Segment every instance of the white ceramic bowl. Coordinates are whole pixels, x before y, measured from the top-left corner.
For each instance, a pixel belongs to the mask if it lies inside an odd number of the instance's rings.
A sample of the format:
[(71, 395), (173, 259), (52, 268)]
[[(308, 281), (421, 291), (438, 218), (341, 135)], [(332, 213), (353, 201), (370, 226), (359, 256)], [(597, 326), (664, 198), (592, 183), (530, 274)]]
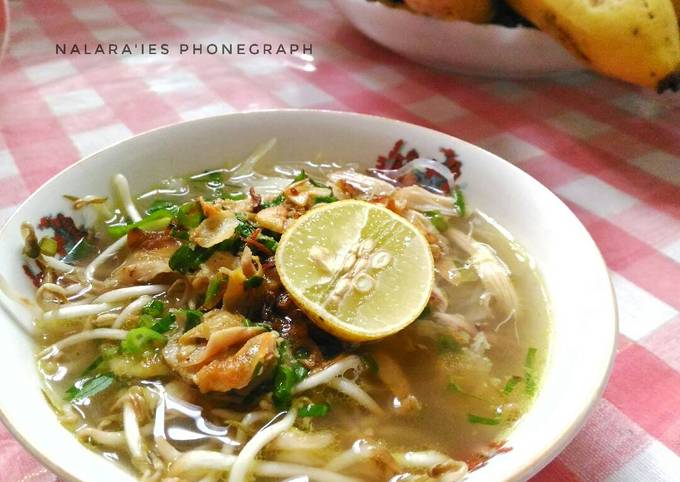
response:
[(539, 30), (524, 27), (512, 28), (489, 24), (477, 24), (461, 21), (444, 20), (415, 14), (403, 8), (391, 8), (376, 1), (360, 0), (332, 0), (337, 9), (360, 31), (368, 37), (387, 48), (414, 61), (441, 69), (462, 73), (493, 77), (526, 78), (583, 70), (583, 66), (557, 42)]
[[(454, 148), (464, 163), (463, 173), (469, 205), (487, 212), (507, 228), (534, 258), (545, 281), (553, 315), (549, 362), (535, 404), (508, 439), (512, 451), (498, 456), (469, 476), (469, 482), (525, 479), (550, 461), (574, 436), (604, 389), (613, 357), (616, 331), (616, 308), (605, 264), (592, 239), (569, 209), (543, 186), (508, 162), (477, 147), (443, 133), (388, 119), (348, 113), (291, 110), (254, 112), (207, 118), (157, 129), (109, 147), (71, 166), (36, 191), (18, 210), (0, 232), (0, 272), (14, 288), (30, 298), (34, 291), (21, 268), (20, 223), (25, 220), (35, 222), (45, 214), (61, 212), (73, 214), (62, 195), (109, 194), (111, 176), (121, 171), (127, 175), (133, 192), (139, 192), (161, 178), (221, 166), (246, 157), (259, 143), (276, 136), (281, 160), (313, 160), (321, 152), (327, 159), (339, 162), (354, 161), (372, 167), (378, 154), (386, 152), (397, 139), (404, 139), (424, 156), (436, 156), (441, 146)], [(30, 323), (30, 317), (20, 306), (12, 304), (10, 310), (0, 310), (0, 366), (4, 370), (0, 392), (0, 415), (15, 436), (46, 465), (66, 480), (113, 482), (132, 481), (131, 475), (78, 443), (71, 433), (61, 427), (42, 395), (33, 357), (34, 343), (17, 322)]]

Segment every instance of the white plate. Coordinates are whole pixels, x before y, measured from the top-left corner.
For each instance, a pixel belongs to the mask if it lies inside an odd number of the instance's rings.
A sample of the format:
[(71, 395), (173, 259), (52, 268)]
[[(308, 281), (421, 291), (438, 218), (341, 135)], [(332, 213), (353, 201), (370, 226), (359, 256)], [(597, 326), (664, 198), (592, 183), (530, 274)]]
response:
[[(526, 478), (546, 464), (572, 439), (599, 397), (606, 382), (613, 357), (616, 331), (616, 310), (605, 263), (591, 238), (570, 210), (547, 189), (513, 165), (480, 148), (440, 132), (397, 121), (358, 114), (295, 110), (254, 112), (213, 117), (173, 125), (142, 134), (98, 152), (68, 168), (36, 191), (15, 213), (0, 232), (0, 272), (16, 290), (31, 298), (34, 290), (21, 268), (22, 241), (19, 230), (22, 221), (36, 222), (43, 215), (60, 212), (73, 214), (63, 195), (110, 194), (110, 178), (119, 171), (127, 175), (133, 192), (140, 192), (160, 179), (228, 165), (249, 155), (257, 145), (273, 137), (279, 138), (278, 155), (288, 161), (313, 160), (321, 153), (326, 159), (341, 163), (350, 161), (373, 167), (377, 156), (388, 151), (396, 139), (404, 139), (424, 156), (438, 156), (440, 146), (453, 148), (464, 163), (462, 177), (469, 206), (485, 211), (507, 228), (534, 258), (543, 277), (553, 313), (552, 335), (549, 358), (542, 385), (533, 407), (510, 436), (507, 444), (514, 449), (492, 459), (487, 465), (469, 475), (469, 482)], [(16, 320), (30, 324), (30, 316), (20, 307), (2, 297), (3, 305), (10, 305), (10, 310), (0, 310), (0, 367), (4, 368), (0, 393), (0, 415), (9, 428), (40, 460), (66, 480), (121, 482), (133, 480), (128, 473), (78, 443), (71, 433), (62, 428), (40, 392), (40, 383), (33, 356), (34, 343)]]
[(376, 1), (360, 0), (331, 0), (335, 5), (356, 28), (368, 37), (387, 48), (414, 61), (441, 69), (462, 73), (494, 77), (525, 78), (577, 71), (584, 68), (571, 54), (550, 37), (536, 29), (522, 27), (512, 28), (489, 24), (477, 24), (461, 21), (442, 20), (412, 13), (402, 8), (391, 8)]

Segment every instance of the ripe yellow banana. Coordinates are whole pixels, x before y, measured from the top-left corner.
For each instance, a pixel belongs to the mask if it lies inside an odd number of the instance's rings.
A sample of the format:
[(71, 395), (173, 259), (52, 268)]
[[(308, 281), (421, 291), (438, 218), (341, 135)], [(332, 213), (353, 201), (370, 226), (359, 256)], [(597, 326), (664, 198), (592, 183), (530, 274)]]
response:
[(680, 89), (680, 35), (677, 18), (670, 0), (508, 0), (509, 4), (519, 13), (527, 18), (542, 30), (556, 39), (593, 69), (607, 75), (636, 84), (655, 88), (660, 91), (667, 89), (676, 90)]
[(489, 21), (493, 15), (493, 9), (492, 0), (404, 0), (407, 6), (412, 10), (418, 13), (435, 17), (441, 18), (461, 20), (477, 23), (484, 23)]

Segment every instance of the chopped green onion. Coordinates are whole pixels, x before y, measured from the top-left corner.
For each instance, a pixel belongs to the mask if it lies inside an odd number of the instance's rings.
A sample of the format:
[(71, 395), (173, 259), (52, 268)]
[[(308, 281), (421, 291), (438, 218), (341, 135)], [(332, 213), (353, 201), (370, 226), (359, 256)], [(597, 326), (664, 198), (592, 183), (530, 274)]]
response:
[(118, 343), (103, 343), (99, 345), (99, 350), (103, 359), (107, 360), (113, 358), (119, 354), (120, 344)]
[(41, 253), (48, 256), (53, 256), (57, 254), (58, 247), (58, 243), (54, 238), (48, 237), (43, 237), (39, 243), (39, 248)]
[(262, 285), (263, 281), (264, 281), (263, 277), (259, 276), (253, 276), (245, 280), (244, 285), (247, 288), (256, 288)]
[(298, 416), (303, 417), (321, 417), (327, 415), (330, 409), (330, 405), (327, 403), (316, 404), (314, 403), (310, 403), (304, 406), (303, 406), (298, 409)]
[(508, 396), (514, 389), (517, 384), (522, 381), (522, 377), (516, 376), (512, 376), (506, 383), (503, 389), (503, 393)]
[(182, 204), (179, 208), (177, 214), (177, 223), (182, 227), (188, 229), (192, 229), (198, 226), (203, 219), (203, 214), (199, 203), (193, 201)]
[(170, 331), (175, 324), (176, 318), (173, 313), (169, 313), (151, 326), (151, 329), (156, 332), (162, 334)]
[(114, 380), (114, 376), (110, 373), (106, 373), (91, 377), (82, 378), (76, 381), (73, 386), (66, 390), (65, 399), (69, 401), (74, 402), (87, 398), (91, 398), (95, 395), (105, 390), (113, 384)]
[(322, 196), (316, 196), (314, 199), (314, 204), (323, 203), (332, 203), (338, 201), (338, 200), (335, 196), (331, 194), (332, 195)]
[(152, 328), (156, 321), (151, 315), (145, 314), (141, 314), (138, 319), (138, 326), (144, 326), (142, 327)]
[(263, 209), (280, 205), (281, 204), (285, 201), (285, 196), (281, 193), (273, 199), (269, 201), (265, 201), (260, 204)]
[(215, 250), (222, 251), (231, 252), (235, 254), (239, 251), (242, 246), (242, 243), (238, 235), (235, 235), (231, 238), (226, 239), (214, 246)]
[(100, 355), (100, 356), (96, 357), (94, 361), (89, 365), (88, 366), (83, 373), (83, 375), (88, 375), (95, 371), (104, 361), (104, 357)]
[(458, 353), (461, 351), (461, 347), (459, 343), (454, 339), (449, 336), (444, 335), (437, 337), (436, 342), (437, 346), (437, 350), (439, 354), (448, 353)]
[(217, 275), (211, 278), (208, 285), (206, 292), (205, 299), (205, 304), (210, 304), (215, 301), (216, 297), (217, 297), (227, 281), (219, 273)]
[(257, 241), (264, 245), (266, 247), (272, 252), (276, 252), (276, 251), (278, 247), (278, 241), (272, 237), (267, 235), (261, 234), (257, 237)]
[[(235, 217), (236, 217), (239, 223), (235, 229), (235, 234), (243, 239), (249, 238), (257, 228), (247, 218), (243, 213), (236, 213)], [(259, 234), (256, 240), (273, 252), (276, 252), (278, 245), (278, 241), (269, 235), (263, 234)]]
[(225, 193), (223, 194), (223, 198), (227, 200), (237, 201), (241, 200), (246, 199), (247, 195), (245, 193), (239, 192), (235, 192), (233, 193)]
[(236, 213), (235, 216), (239, 223), (238, 224), (235, 229), (235, 233), (239, 236), (243, 238), (248, 238), (255, 231), (256, 227), (248, 220), (247, 216), (243, 213)]
[(292, 391), (297, 382), (297, 379), (292, 369), (288, 366), (281, 365), (277, 368), (274, 379), (274, 385), (272, 393), (272, 397), (275, 407), (282, 409), (287, 409), (290, 405), (292, 398)]
[(108, 232), (111, 237), (118, 238), (126, 234), (134, 228), (138, 228), (144, 231), (159, 231), (165, 229), (170, 223), (173, 217), (173, 213), (164, 209), (159, 209), (142, 218), (140, 221), (123, 225), (117, 225), (109, 226)]
[(459, 186), (455, 186), (454, 191), (454, 202), (458, 210), (461, 217), (466, 217), (466, 202), (462, 191)]
[(139, 327), (129, 331), (125, 339), (121, 343), (121, 349), (126, 353), (139, 354), (154, 346), (162, 345), (166, 340), (165, 336), (150, 328), (146, 327)]
[(201, 323), (202, 319), (203, 313), (198, 310), (186, 309), (182, 311), (186, 318), (184, 331), (188, 331), (196, 326)]
[(292, 400), (294, 386), (304, 379), (307, 374), (307, 369), (295, 360), (291, 355), (288, 343), (284, 341), (279, 344), (279, 357), (274, 374), (274, 383), (272, 391), (272, 399), (276, 408), (283, 410), (289, 408)]
[(159, 300), (152, 300), (144, 306), (142, 310), (142, 314), (150, 315), (155, 318), (162, 316), (164, 312), (164, 303)]
[(535, 374), (535, 365), (537, 350), (536, 348), (530, 347), (527, 352), (525, 360), (525, 393), (529, 395), (534, 395), (536, 391), (537, 386)]
[(179, 208), (174, 202), (166, 200), (157, 199), (153, 201), (153, 202), (146, 211), (146, 214), (150, 214), (156, 211), (163, 210), (167, 211), (175, 215), (178, 213)]
[(533, 369), (535, 366), (535, 360), (537, 352), (537, 349), (533, 347), (530, 347), (527, 352), (527, 354), (525, 360), (525, 367), (528, 368)]
[(309, 177), (304, 170), (302, 170), (294, 177), (293, 182), (298, 182), (308, 178)]
[(182, 228), (178, 228), (174, 227), (171, 231), (171, 236), (177, 239), (188, 241), (189, 239), (189, 232)]
[(424, 213), (429, 219), (435, 228), (439, 231), (444, 231), (448, 228), (448, 224), (446, 220), (438, 210), (434, 210), (432, 211), (428, 211)]
[(489, 425), (492, 426), (499, 425), (501, 421), (500, 418), (491, 418), (483, 417), (472, 414), (468, 414), (468, 422), (475, 424)]
[(192, 248), (189, 244), (184, 244), (179, 247), (171, 257), (169, 261), (169, 265), (172, 270), (185, 274), (195, 271), (199, 268), (200, 264), (207, 260), (212, 254), (212, 250), (199, 247)]
[(297, 380), (296, 384), (303, 380), (307, 375), (308, 373), (308, 369), (302, 365), (298, 363), (293, 363), (293, 371)]

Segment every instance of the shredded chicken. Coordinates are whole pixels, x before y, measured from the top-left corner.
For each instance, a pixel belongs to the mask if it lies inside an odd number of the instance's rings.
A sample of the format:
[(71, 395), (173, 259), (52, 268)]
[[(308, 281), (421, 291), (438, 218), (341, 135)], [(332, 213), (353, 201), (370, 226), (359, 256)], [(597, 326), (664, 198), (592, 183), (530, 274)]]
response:
[(211, 278), (213, 278), (218, 272), (219, 274), (221, 268), (226, 268), (230, 270), (234, 269), (238, 266), (239, 258), (231, 253), (223, 251), (215, 251), (206, 262), (201, 265), (198, 271), (194, 274), (189, 276), (193, 288), (200, 292), (204, 292), (207, 288)]
[(213, 203), (206, 202), (203, 198), (199, 198), (199, 202), (203, 213), (206, 217), (199, 226), (194, 229), (191, 234), (191, 241), (202, 247), (208, 248), (232, 237), (239, 222), (235, 215), (237, 212), (247, 212), (253, 208), (249, 200), (236, 201), (224, 200), (218, 200)]
[(403, 202), (406, 208), (424, 212), (436, 210), (445, 215), (458, 216), (459, 214), (454, 198), (449, 196), (444, 196), (432, 193), (419, 186), (414, 185), (398, 189), (392, 194), (392, 198), (399, 202)]
[(327, 177), (332, 183), (333, 194), (339, 199), (350, 199), (348, 198), (369, 200), (378, 197), (391, 195), (395, 190), (395, 187), (385, 181), (369, 176), (358, 173), (353, 170), (345, 170), (332, 173)]
[(377, 348), (372, 351), (372, 355), (379, 367), (378, 376), (381, 380), (390, 390), (394, 396), (392, 408), (395, 412), (401, 415), (408, 414), (419, 411), (422, 407), (419, 401), (413, 393), (409, 382), (404, 372), (399, 364), (384, 350)]
[(145, 232), (135, 228), (128, 233), (127, 244), (131, 252), (125, 261), (112, 273), (111, 278), (116, 284), (129, 285), (144, 283), (152, 281), (160, 275), (173, 272), (168, 263), (171, 256), (180, 247), (180, 241), (163, 232)]
[[(166, 346), (163, 353), (166, 361), (170, 367), (186, 380), (197, 385), (202, 392), (215, 391), (226, 391), (245, 388), (256, 378), (272, 368), (276, 357), (276, 342), (278, 334), (271, 332), (273, 336), (261, 337), (268, 334), (260, 327), (248, 327), (244, 326), (242, 317), (223, 310), (213, 310), (204, 315), (204, 321), (184, 334), (170, 340)], [(256, 364), (260, 367), (256, 373)]]
[(297, 216), (295, 210), (290, 209), (286, 206), (282, 205), (278, 205), (263, 209), (255, 215), (255, 222), (263, 228), (280, 234), (284, 232), (292, 223)]
[(315, 204), (317, 197), (329, 196), (331, 193), (331, 189), (321, 186), (316, 186), (307, 178), (296, 182), (287, 187), (283, 192), (283, 194), (287, 201), (293, 205), (300, 208), (308, 208)]
[(274, 331), (260, 334), (248, 340), (235, 355), (216, 358), (199, 370), (195, 378), (196, 383), (202, 392), (217, 391), (223, 392), (242, 389), (253, 383), (268, 377), (274, 367), (277, 357), (277, 346), (278, 334)]

